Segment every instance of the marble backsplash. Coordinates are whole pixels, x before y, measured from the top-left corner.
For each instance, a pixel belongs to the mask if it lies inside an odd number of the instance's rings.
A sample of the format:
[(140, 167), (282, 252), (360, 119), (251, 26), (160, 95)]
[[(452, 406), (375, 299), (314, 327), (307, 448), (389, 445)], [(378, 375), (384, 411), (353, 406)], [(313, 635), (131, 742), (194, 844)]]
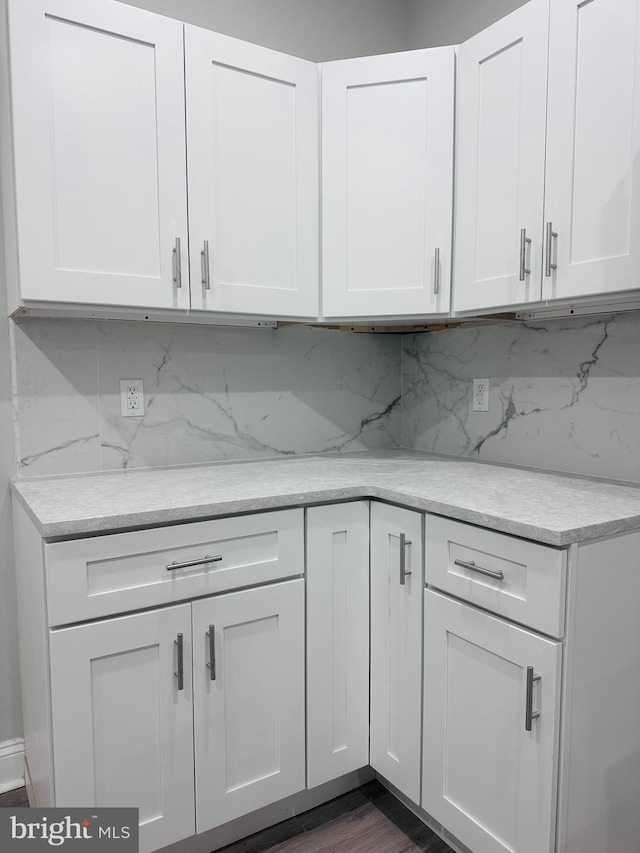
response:
[[(453, 455), (640, 482), (640, 312), (610, 316), (526, 324), (516, 323), (481, 324), (403, 337), (402, 425), (401, 440), (404, 447)], [(473, 378), (490, 378), (490, 412), (475, 412), (471, 409)]]
[[(473, 323), (454, 329), (406, 336), (353, 334), (317, 329), (268, 330), (88, 320), (23, 320), (13, 324), (12, 346), (16, 445), (21, 475), (54, 474), (320, 452), (402, 446), (427, 451), (640, 482), (640, 312), (613, 316), (537, 323)], [(120, 417), (119, 379), (144, 380), (146, 411), (144, 418)], [(490, 412), (471, 412), (472, 378), (490, 379)]]
[[(14, 413), (18, 464), (21, 475), (42, 475), (214, 461), (219, 460), (398, 446), (400, 434), (401, 345), (397, 336), (375, 336), (314, 329), (259, 330), (223, 327), (78, 320), (26, 320), (13, 324), (12, 355), (14, 362)], [(144, 417), (120, 417), (119, 379), (143, 379), (146, 409)]]

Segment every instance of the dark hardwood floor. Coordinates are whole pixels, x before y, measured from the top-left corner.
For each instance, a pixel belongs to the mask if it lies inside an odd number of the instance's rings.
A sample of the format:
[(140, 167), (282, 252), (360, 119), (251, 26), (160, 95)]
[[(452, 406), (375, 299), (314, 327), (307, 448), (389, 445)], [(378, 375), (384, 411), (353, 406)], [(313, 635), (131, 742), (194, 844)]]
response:
[(381, 785), (375, 781), (332, 801), (226, 847), (219, 853), (308, 853), (407, 853), (424, 850), (430, 853), (452, 853), (451, 849)]
[(22, 807), (28, 807), (29, 805), (28, 799), (25, 786), (5, 793), (0, 794), (0, 807), (11, 807), (15, 808)]
[[(451, 849), (376, 781), (336, 799), (226, 847), (219, 853), (346, 853), (413, 853), (418, 850), (427, 853), (452, 853)], [(25, 787), (0, 795), (0, 807), (23, 807), (28, 805)]]

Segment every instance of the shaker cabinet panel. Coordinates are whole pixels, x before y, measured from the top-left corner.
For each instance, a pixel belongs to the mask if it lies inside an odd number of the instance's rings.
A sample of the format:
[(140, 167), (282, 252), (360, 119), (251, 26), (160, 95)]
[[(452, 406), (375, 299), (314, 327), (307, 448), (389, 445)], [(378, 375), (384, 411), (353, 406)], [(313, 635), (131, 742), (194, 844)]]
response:
[(21, 300), (168, 308), (188, 308), (186, 161), (184, 133), (183, 40), (182, 23), (108, 0), (32, 0), (9, 3), (13, 141), (20, 289)]
[(192, 26), (185, 25), (188, 160), (189, 164), (189, 220), (193, 309), (286, 316), (316, 316), (318, 312), (318, 69), (313, 63)]
[(372, 767), (416, 804), (420, 803), (420, 791), (422, 639), (422, 599), (423, 581), (422, 514), (381, 503), (372, 503), (371, 516), (371, 673), (370, 762)]
[(369, 764), (369, 506), (367, 501), (316, 507), (307, 509), (307, 784), (311, 788)]
[(323, 197), (323, 315), (327, 317), (448, 313), (449, 309), (453, 167), (454, 48), (447, 47), (327, 63), (322, 66)]
[(305, 789), (304, 593), (304, 580), (300, 579), (196, 601), (193, 605), (194, 687), (197, 699), (195, 707), (196, 809), (197, 832), (203, 832)]
[(640, 8), (636, 0), (565, 0), (551, 3), (545, 216), (545, 266), (542, 297), (549, 299), (627, 290), (640, 287), (640, 52)]
[(456, 237), (453, 310), (463, 311), (539, 300), (541, 288), (543, 196), (544, 179), (549, 0), (531, 1), (461, 45), (459, 51), (457, 105)]
[[(191, 605), (183, 605), (52, 631), (50, 637), (52, 716), (56, 806), (139, 807), (140, 824), (140, 849), (145, 853), (194, 834), (193, 740), (192, 735), (193, 697), (191, 679)], [(182, 654), (177, 643), (181, 634)]]
[(555, 848), (555, 823), (561, 663), (561, 645), (428, 589), (425, 593), (424, 682), (423, 808), (475, 853), (551, 853)]

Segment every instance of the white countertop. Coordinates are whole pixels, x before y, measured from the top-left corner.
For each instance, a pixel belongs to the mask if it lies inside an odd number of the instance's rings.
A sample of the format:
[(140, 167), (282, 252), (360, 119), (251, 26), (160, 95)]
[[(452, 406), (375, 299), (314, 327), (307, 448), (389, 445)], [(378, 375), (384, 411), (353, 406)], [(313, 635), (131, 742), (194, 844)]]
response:
[(14, 492), (46, 539), (68, 538), (263, 510), (371, 497), (446, 516), (556, 546), (640, 528), (640, 486), (434, 455), (411, 451), (369, 451), (358, 453), (292, 457), (276, 459), (44, 478), (22, 478), (11, 483)]

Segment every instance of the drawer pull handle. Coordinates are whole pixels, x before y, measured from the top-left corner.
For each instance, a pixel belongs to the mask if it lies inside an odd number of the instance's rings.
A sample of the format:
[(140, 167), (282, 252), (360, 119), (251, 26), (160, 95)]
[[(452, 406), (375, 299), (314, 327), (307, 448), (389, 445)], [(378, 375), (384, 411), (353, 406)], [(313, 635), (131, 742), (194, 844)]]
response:
[(196, 560), (180, 562), (178, 561), (174, 561), (166, 566), (166, 571), (173, 571), (181, 569), (190, 568), (211, 563), (220, 561), (223, 559), (222, 555), (212, 556), (205, 555), (205, 557)]
[(184, 665), (183, 642), (183, 633), (178, 633), (174, 643), (177, 647), (177, 671), (173, 673), (177, 680), (177, 689), (181, 692), (184, 688)]
[(530, 275), (531, 269), (526, 267), (527, 259), (527, 248), (531, 246), (532, 239), (526, 237), (526, 228), (522, 228), (520, 234), (520, 258), (519, 281), (525, 281), (527, 275)]
[(216, 676), (215, 647), (215, 625), (211, 624), (206, 634), (209, 642), (209, 660), (207, 663), (207, 667), (210, 672), (210, 680), (215, 682)]
[(176, 237), (172, 255), (173, 261), (173, 283), (178, 290), (182, 287), (181, 255), (181, 238)]
[(533, 720), (540, 717), (540, 711), (533, 711), (533, 692), (534, 682), (541, 681), (541, 676), (538, 674), (534, 674), (534, 669), (531, 665), (527, 667), (526, 686), (526, 694), (525, 727), (526, 732), (532, 731)]
[(441, 272), (440, 253), (440, 249), (439, 247), (435, 249), (435, 257), (434, 280), (434, 284), (433, 291), (434, 295), (439, 295), (440, 291), (440, 278)]
[(205, 239), (203, 249), (201, 252), (201, 281), (205, 289), (206, 290), (210, 290), (210, 270), (209, 247), (209, 241)]
[(554, 241), (556, 241), (556, 252), (557, 250), (557, 244), (558, 232), (553, 231), (553, 225), (551, 221), (546, 223), (546, 245), (545, 252), (546, 256), (545, 265), (545, 277), (552, 277), (552, 271), (557, 270), (557, 263), (553, 263), (553, 255)]
[(496, 571), (484, 568), (475, 564), (475, 562), (456, 559), (454, 561), (455, 565), (496, 579), (502, 581), (504, 580), (504, 573), (500, 570)]
[(399, 566), (399, 579), (400, 585), (405, 585), (406, 581), (406, 576), (411, 574), (411, 570), (406, 568), (406, 546), (411, 545), (411, 541), (406, 539), (406, 535), (402, 532), (399, 537), (400, 541)]

